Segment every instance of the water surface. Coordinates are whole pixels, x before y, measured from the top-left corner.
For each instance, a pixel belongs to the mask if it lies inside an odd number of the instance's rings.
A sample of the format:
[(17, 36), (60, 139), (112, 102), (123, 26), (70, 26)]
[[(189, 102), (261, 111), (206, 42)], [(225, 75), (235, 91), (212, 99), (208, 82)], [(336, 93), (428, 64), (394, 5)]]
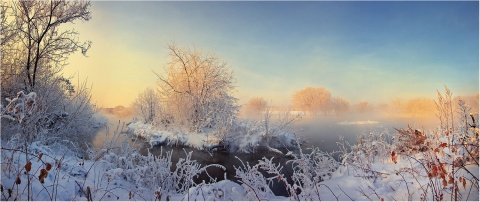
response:
[[(434, 126), (434, 122), (428, 121), (416, 121), (417, 125), (413, 124), (415, 121), (405, 118), (364, 120), (357, 118), (347, 119), (321, 117), (314, 119), (307, 119), (301, 120), (291, 125), (287, 130), (299, 137), (303, 140), (301, 147), (305, 152), (309, 152), (306, 148), (317, 147), (323, 151), (331, 153), (339, 150), (337, 143), (342, 135), (346, 141), (353, 145), (356, 141), (357, 135), (363, 133), (379, 133), (384, 132), (390, 134), (394, 134), (394, 128), (405, 128), (409, 125), (417, 128)], [(132, 137), (127, 134), (121, 136), (122, 140), (128, 138), (129, 144), (134, 147), (139, 149), (141, 154), (146, 155), (148, 150), (155, 155), (165, 154), (165, 151), (173, 151), (172, 155), (172, 159), (174, 166), (180, 158), (185, 158), (187, 153), (192, 152), (192, 159), (203, 165), (218, 164), (226, 167), (225, 171), (216, 167), (212, 167), (207, 170), (211, 176), (215, 177), (218, 181), (226, 178), (233, 181), (239, 181), (235, 176), (235, 167), (239, 167), (243, 164), (239, 159), (245, 164), (256, 165), (263, 157), (272, 158), (275, 163), (280, 164), (284, 167), (283, 174), (289, 179), (290, 173), (293, 172), (291, 164), (286, 162), (290, 159), (282, 155), (264, 150), (259, 149), (254, 153), (236, 153), (214, 152), (201, 151), (193, 148), (176, 146), (174, 147), (165, 145), (151, 147), (144, 139)], [(105, 126), (98, 131), (93, 144), (97, 148), (101, 147), (104, 141), (112, 139), (112, 135), (106, 136), (108, 129), (111, 135), (119, 127), (120, 132), (123, 125), (132, 121), (133, 116), (118, 116), (114, 114), (104, 113), (106, 120)], [(283, 184), (278, 183), (274, 183), (272, 188), (273, 194), (287, 196), (287, 194)], [(207, 174), (203, 174), (194, 180), (198, 182), (204, 180), (208, 181)], [(338, 153), (331, 154), (338, 160)], [(283, 153), (287, 153), (287, 149), (280, 149)]]

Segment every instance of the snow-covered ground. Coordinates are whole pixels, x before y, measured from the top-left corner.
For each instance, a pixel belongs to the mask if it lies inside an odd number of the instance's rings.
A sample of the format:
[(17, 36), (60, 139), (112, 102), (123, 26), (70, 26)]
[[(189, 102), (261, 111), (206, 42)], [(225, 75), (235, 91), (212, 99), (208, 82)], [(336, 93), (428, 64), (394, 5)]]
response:
[[(139, 164), (137, 168), (118, 167), (110, 160), (112, 153), (99, 152), (98, 160), (85, 160), (57, 155), (44, 146), (33, 143), (30, 155), (31, 169), (26, 175), (24, 167), (16, 167), (15, 165), (26, 165), (25, 155), (21, 152), (2, 151), (6, 154), (13, 155), (15, 164), (9, 169), (5, 169), (2, 173), (2, 200), (27, 200), (27, 178), (31, 178), (31, 195), (33, 200), (88, 200), (87, 194), (92, 200), (155, 200), (157, 196), (163, 200), (195, 200), (323, 200), (331, 201), (336, 200), (346, 201), (351, 200), (433, 200), (432, 195), (422, 196), (425, 190), (429, 189), (430, 179), (426, 176), (410, 174), (404, 170), (412, 167), (414, 172), (422, 172), (420, 166), (406, 157), (400, 157), (396, 163), (387, 159), (379, 160), (371, 165), (371, 169), (381, 173), (376, 177), (372, 177), (371, 173), (361, 172), (357, 169), (347, 166), (340, 166), (332, 175), (330, 179), (321, 182), (310, 188), (304, 187), (303, 192), (297, 196), (299, 198), (276, 196), (268, 191), (261, 191), (249, 185), (236, 183), (229, 180), (224, 180), (214, 183), (201, 183), (189, 188), (187, 192), (180, 193), (170, 190), (154, 189), (147, 187), (142, 183), (144, 179), (135, 179), (126, 177), (129, 169), (138, 172), (135, 178), (145, 178), (143, 169), (149, 169), (154, 168), (153, 164), (143, 167)], [(479, 201), (478, 188), (473, 187), (470, 181), (466, 181), (465, 185), (459, 184), (460, 194), (463, 200)], [(40, 169), (48, 169), (47, 163), (52, 166), (44, 180), (44, 184), (39, 182)], [(478, 166), (471, 165), (466, 168), (478, 178)], [(461, 170), (456, 175), (469, 179), (468, 174)], [(258, 180), (257, 184), (269, 185), (263, 178), (253, 178)], [(442, 200), (450, 200), (450, 196), (446, 191)], [(13, 190), (9, 198), (8, 189)], [(17, 175), (21, 182), (16, 184)], [(244, 172), (250, 174), (255, 173), (248, 170)], [(39, 154), (43, 154), (40, 160), (37, 159)], [(159, 174), (165, 170), (156, 170)], [(163, 174), (172, 176), (172, 173)], [(120, 157), (117, 161), (123, 161)]]
[[(101, 147), (88, 150), (88, 159), (81, 159), (66, 148), (57, 147), (54, 151), (51, 147), (37, 142), (31, 143), (26, 151), (22, 145), (13, 147), (14, 141), (2, 142), (1, 161), (1, 200), (8, 200), (179, 200), (302, 200), (389, 200), (453, 200), (452, 189), (456, 188), (457, 200), (479, 201), (478, 176), (478, 128), (470, 129), (466, 132), (446, 132), (432, 131), (422, 132), (409, 128), (404, 130), (399, 130), (396, 135), (370, 133), (359, 135), (355, 146), (340, 141), (339, 148), (341, 152), (342, 162), (335, 161), (330, 154), (323, 152), (318, 148), (304, 149), (290, 154), (294, 158), (284, 165), (275, 164), (273, 160), (265, 158), (257, 162), (242, 162), (242, 166), (235, 168), (239, 184), (230, 180), (212, 178), (207, 182), (194, 181), (200, 174), (207, 173), (209, 167), (225, 168), (219, 164), (202, 165), (191, 159), (192, 153), (185, 152), (185, 157), (178, 160), (175, 165), (172, 161), (172, 153), (167, 151), (158, 157), (151, 154), (141, 155), (138, 150), (129, 146), (125, 138), (119, 138), (122, 134), (113, 134)], [(133, 122), (127, 127), (131, 132), (147, 139), (152, 145), (168, 141), (201, 149), (208, 148), (218, 143), (216, 138), (206, 133), (191, 133), (164, 131), (156, 129), (150, 125)], [(238, 148), (248, 151), (252, 145), (260, 145), (265, 139), (261, 124), (239, 123), (234, 128), (236, 139), (231, 143)], [(274, 195), (270, 187), (274, 181), (285, 184), (288, 197)], [(270, 139), (294, 138), (277, 130)], [(279, 171), (291, 165), (293, 172), (286, 176)], [(239, 135), (246, 131), (243, 138)]]
[[(283, 180), (281, 175), (268, 178), (264, 178), (257, 176), (259, 170), (274, 170), (275, 165), (265, 160), (261, 166), (253, 165), (237, 169), (237, 174), (245, 184), (238, 184), (229, 180), (223, 180), (213, 183), (202, 183), (198, 184), (188, 181), (201, 172), (205, 172), (205, 168), (189, 158), (189, 153), (176, 166), (175, 171), (171, 171), (172, 166), (171, 159), (167, 153), (162, 157), (142, 156), (133, 149), (108, 147), (108, 143), (102, 150), (92, 151), (89, 160), (63, 155), (57, 151), (51, 151), (48, 147), (34, 142), (29, 149), (28, 159), (21, 150), (2, 150), (2, 200), (28, 200), (28, 178), (30, 178), (30, 190), (31, 200), (153, 200), (157, 199), (170, 200), (333, 200), (434, 200), (432, 190), (434, 185), (442, 189), (436, 190), (443, 194), (443, 200), (450, 200), (449, 187), (453, 186), (449, 181), (446, 186), (442, 186), (442, 179), (437, 177), (429, 178), (420, 162), (425, 158), (420, 152), (409, 155), (397, 154), (395, 158), (377, 156), (367, 169), (358, 169), (355, 163), (340, 164), (337, 169), (329, 174), (324, 181), (318, 181), (309, 187), (305, 184), (301, 187), (302, 193), (290, 197), (276, 196), (269, 190), (260, 187), (268, 188), (268, 180)], [(472, 182), (476, 183), (467, 171), (460, 169), (455, 175), (455, 179), (465, 179), (457, 182), (461, 200), (479, 201), (479, 192), (477, 186), (472, 186)], [(466, 169), (478, 179), (478, 165), (467, 165)], [(41, 173), (47, 171), (42, 183), (40, 179)], [(308, 178), (308, 172), (299, 172), (299, 176), (304, 175)], [(31, 163), (30, 169), (26, 172), (27, 161)], [(444, 148), (443, 154), (450, 152), (448, 148)], [(361, 155), (364, 161), (369, 157)], [(371, 145), (379, 145), (373, 141)], [(447, 172), (450, 167), (446, 166)], [(315, 181), (313, 176), (310, 180)], [(170, 184), (166, 181), (175, 182)]]

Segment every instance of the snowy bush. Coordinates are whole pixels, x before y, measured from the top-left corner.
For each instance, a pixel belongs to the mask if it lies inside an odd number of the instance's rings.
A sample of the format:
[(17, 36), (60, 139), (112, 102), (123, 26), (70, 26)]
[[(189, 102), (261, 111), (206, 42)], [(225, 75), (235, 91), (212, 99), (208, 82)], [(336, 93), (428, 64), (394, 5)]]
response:
[(330, 179), (332, 173), (338, 168), (339, 164), (331, 155), (325, 152), (319, 151), (321, 150), (317, 147), (313, 148), (306, 148), (312, 151), (308, 154), (303, 153), (303, 150), (300, 150), (300, 154), (294, 155), (294, 159), (287, 162), (292, 164), (293, 171), (292, 180), (300, 185), (307, 186), (311, 187), (325, 180)]
[[(106, 173), (113, 179), (117, 178), (125, 180), (147, 189), (160, 191), (164, 197), (174, 194), (177, 195), (187, 193), (188, 189), (198, 184), (193, 180), (202, 173), (206, 173), (209, 177), (207, 170), (210, 167), (217, 167), (225, 169), (223, 166), (214, 164), (203, 166), (191, 158), (193, 152), (185, 153), (185, 158), (180, 158), (174, 166), (172, 159), (172, 151), (163, 153), (157, 156), (153, 155), (150, 151), (145, 155), (141, 155), (139, 151), (133, 148), (127, 143), (127, 139), (119, 138), (123, 134), (118, 133), (119, 129), (118, 127), (110, 143), (104, 145), (101, 149), (96, 151), (92, 149), (90, 151), (90, 158), (105, 160), (108, 164)], [(210, 178), (213, 182), (217, 179)]]
[(411, 154), (415, 152), (421, 151), (425, 151), (426, 149), (426, 135), (420, 131), (418, 130), (414, 130), (409, 125), (407, 129), (396, 129), (397, 133), (394, 137), (394, 144), (396, 148), (399, 153), (404, 153)]
[(273, 116), (271, 109), (267, 107), (261, 121), (254, 121), (244, 120), (232, 123), (232, 124), (218, 135), (221, 142), (229, 151), (238, 151), (248, 153), (255, 152), (258, 147), (266, 148), (267, 150), (281, 154), (284, 154), (276, 148), (292, 148), (296, 146), (296, 137), (291, 133), (287, 132), (288, 127), (294, 122), (301, 118), (300, 114), (291, 114), (289, 110), (280, 112), (277, 116)]
[[(311, 153), (304, 153), (301, 149), (299, 154), (295, 155), (293, 160), (289, 160), (286, 165), (291, 164), (293, 172), (290, 175), (292, 182), (288, 181), (286, 176), (282, 173), (284, 169), (282, 165), (273, 163), (273, 158), (270, 159), (264, 158), (251, 167), (247, 161), (246, 165), (239, 159), (242, 163), (241, 167), (235, 168), (236, 172), (236, 176), (242, 184), (247, 198), (250, 200), (265, 200), (274, 197), (273, 193), (270, 188), (274, 181), (282, 183), (291, 199), (296, 200), (321, 200), (319, 191), (322, 181), (329, 179), (339, 166), (339, 163), (330, 155), (319, 150), (319, 148), (309, 148)], [(263, 175), (262, 171), (267, 173)]]
[[(397, 159), (401, 157), (414, 162), (409, 166), (398, 169), (397, 175), (405, 174), (410, 175), (417, 180), (423, 176), (427, 176), (429, 180), (425, 182), (418, 182), (421, 188), (420, 200), (470, 200), (471, 188), (478, 190), (478, 152), (478, 112), (475, 114), (469, 114), (470, 108), (460, 99), (457, 107), (455, 104), (449, 89), (445, 86), (445, 94), (438, 92), (438, 98), (436, 102), (437, 110), (437, 116), (440, 122), (440, 127), (433, 131), (429, 131), (425, 134), (421, 133), (417, 130), (413, 131), (410, 127), (406, 130), (400, 130), (402, 136), (409, 135), (409, 143), (400, 141), (397, 142), (398, 147), (392, 153), (392, 160), (396, 163)], [(458, 114), (458, 117), (454, 114), (455, 110)], [(470, 191), (466, 192), (469, 186)]]
[(392, 146), (388, 139), (390, 139), (387, 131), (379, 133), (375, 132), (367, 133), (369, 134), (363, 133), (357, 136), (356, 144), (351, 145), (347, 142), (343, 141), (341, 137), (341, 141), (337, 143), (339, 146), (342, 154), (340, 156), (342, 165), (348, 167), (353, 167), (359, 176), (367, 178), (375, 178), (380, 177), (381, 173), (372, 168), (373, 163), (380, 161), (381, 162), (386, 162), (389, 158), (392, 150)]
[[(248, 161), (246, 165), (239, 159), (242, 163), (242, 167), (235, 167), (236, 173), (236, 177), (240, 179), (239, 181), (242, 185), (245, 191), (246, 198), (249, 200), (257, 200), (255, 201), (267, 200), (274, 195), (269, 186), (267, 180), (264, 176), (260, 171), (262, 165), (264, 165), (264, 161), (259, 161), (259, 164), (253, 165), (255, 166), (250, 166)], [(276, 168), (274, 164), (272, 166)]]
[[(28, 138), (27, 142), (42, 141), (46, 144), (62, 147), (80, 148), (85, 146), (85, 142), (92, 139), (94, 134), (94, 130), (93, 126), (96, 122), (93, 116), (96, 110), (94, 106), (90, 104), (90, 90), (86, 87), (86, 83), (78, 84), (77, 88), (72, 92), (66, 92), (62, 86), (68, 81), (57, 78), (50, 78), (46, 81), (42, 78), (37, 83), (37, 92), (31, 92), (27, 95), (34, 95), (35, 102), (29, 104), (35, 104), (34, 108), (28, 109), (28, 122), (20, 121), (25, 117), (25, 113), (16, 114), (19, 116), (2, 119), (2, 140), (7, 141), (17, 134), (21, 133), (23, 137)], [(15, 107), (25, 94), (24, 91), (20, 91), (17, 97), (12, 100), (6, 99), (3, 101), (5, 106)], [(29, 98), (24, 102), (27, 105), (33, 100)], [(8, 112), (7, 108), (2, 111)]]
[(36, 98), (37, 96), (35, 92), (30, 92), (30, 93), (26, 95), (23, 91), (21, 91), (17, 93), (17, 97), (12, 99), (7, 98), (5, 99), (9, 102), (3, 110), (2, 108), (2, 117), (7, 118), (14, 121), (18, 121), (20, 123), (24, 122), (23, 121), (27, 116), (32, 114), (36, 107)]

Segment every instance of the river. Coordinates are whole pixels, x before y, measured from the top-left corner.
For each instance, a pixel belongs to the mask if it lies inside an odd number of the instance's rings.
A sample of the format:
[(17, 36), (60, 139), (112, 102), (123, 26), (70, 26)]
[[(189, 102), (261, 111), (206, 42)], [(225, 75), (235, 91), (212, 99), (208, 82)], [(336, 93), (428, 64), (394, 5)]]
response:
[[(402, 118), (378, 120), (378, 116), (376, 120), (362, 120), (358, 118), (349, 120), (337, 118), (322, 118), (313, 119), (304, 119), (293, 124), (287, 130), (291, 132), (305, 140), (302, 145), (302, 149), (313, 147), (319, 147), (321, 151), (331, 152), (340, 150), (336, 143), (339, 141), (339, 136), (343, 136), (345, 141), (354, 144), (358, 134), (363, 133), (377, 132), (378, 133), (385, 131), (390, 134), (394, 134), (394, 128), (405, 128), (412, 123), (411, 119)], [(147, 154), (149, 148), (154, 155), (158, 155), (162, 152), (173, 150), (172, 157), (173, 164), (175, 165), (179, 158), (185, 158), (188, 152), (193, 151), (192, 159), (203, 165), (214, 164), (218, 164), (223, 165), (226, 169), (226, 176), (228, 180), (237, 181), (234, 167), (238, 167), (242, 164), (236, 157), (240, 158), (246, 165), (247, 161), (251, 166), (255, 164), (264, 157), (270, 158), (274, 157), (274, 162), (282, 164), (285, 169), (283, 174), (288, 177), (292, 171), (291, 164), (286, 163), (289, 159), (282, 155), (272, 152), (260, 150), (254, 153), (247, 154), (243, 153), (233, 153), (215, 152), (211, 153), (187, 147), (156, 146), (152, 148), (143, 139), (131, 137), (126, 134), (121, 136), (122, 140), (128, 139), (130, 145), (139, 149), (142, 154)], [(103, 112), (105, 126), (108, 126), (111, 135), (116, 130), (117, 125), (121, 131), (122, 125), (131, 122), (134, 116), (129, 115), (120, 115)], [(96, 148), (100, 148), (104, 141), (109, 140), (112, 135), (107, 138), (107, 127), (102, 127), (98, 131), (93, 143)], [(218, 181), (224, 179), (224, 171), (216, 167), (212, 167), (207, 170), (211, 176), (216, 177)], [(283, 185), (278, 183), (274, 183), (272, 188), (273, 194), (286, 196), (286, 192)], [(416, 120), (418, 125), (411, 125), (417, 128), (421, 128), (420, 126), (430, 127), (434, 126), (434, 122), (428, 121)], [(207, 174), (202, 174), (196, 181), (208, 180)], [(286, 149), (279, 149), (286, 154)], [(338, 159), (338, 154), (334, 154), (333, 156)]]

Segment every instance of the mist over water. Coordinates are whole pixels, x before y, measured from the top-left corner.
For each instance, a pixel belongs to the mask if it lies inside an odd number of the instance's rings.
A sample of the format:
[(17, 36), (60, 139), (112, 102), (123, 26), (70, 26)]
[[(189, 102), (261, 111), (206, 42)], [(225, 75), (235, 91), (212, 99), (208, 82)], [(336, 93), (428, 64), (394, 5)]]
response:
[[(395, 134), (394, 128), (405, 128), (409, 126), (416, 129), (434, 129), (437, 123), (436, 119), (432, 118), (391, 117), (370, 113), (368, 114), (358, 114), (339, 117), (322, 115), (316, 116), (306, 116), (294, 122), (288, 127), (285, 130), (294, 134), (303, 141), (301, 147), (304, 152), (309, 152), (306, 148), (316, 147), (325, 152), (331, 153), (335, 159), (339, 160), (338, 153), (332, 153), (339, 150), (337, 143), (342, 135), (346, 141), (352, 145), (356, 143), (357, 135), (364, 133), (382, 133)], [(279, 163), (285, 167), (284, 174), (287, 177), (292, 171), (291, 165), (287, 164), (288, 158), (279, 154), (259, 149), (254, 153), (226, 153), (218, 152), (210, 153), (192, 148), (179, 146), (169, 146), (165, 145), (151, 147), (143, 138), (137, 138), (127, 134), (121, 134), (118, 143), (127, 140), (131, 146), (138, 148), (141, 154), (146, 155), (149, 151), (155, 155), (165, 155), (166, 152), (172, 151), (172, 161), (174, 166), (180, 158), (185, 158), (187, 153), (192, 152), (192, 159), (203, 165), (215, 164), (219, 164), (225, 167), (225, 171), (219, 168), (212, 167), (207, 170), (211, 176), (216, 177), (218, 181), (226, 178), (236, 182), (235, 173), (235, 167), (239, 168), (242, 164), (236, 157), (240, 158), (246, 165), (247, 161), (251, 166), (255, 164), (264, 157), (269, 159), (273, 157), (275, 163)], [(135, 115), (126, 113), (110, 113), (103, 109), (99, 114), (103, 119), (105, 125), (98, 130), (95, 138), (93, 144), (95, 148), (100, 148), (105, 141), (111, 140), (117, 127), (120, 133), (123, 123), (125, 125), (133, 120)], [(283, 184), (278, 183), (273, 183), (272, 191), (277, 195), (286, 195)], [(204, 173), (194, 180), (199, 182), (210, 179)], [(288, 150), (284, 149), (280, 149), (285, 154)], [(107, 126), (108, 126), (109, 135), (107, 137)]]
[(343, 136), (345, 141), (349, 142), (351, 144), (355, 144), (357, 135), (372, 133), (382, 133), (382, 132), (393, 135), (395, 132), (395, 128), (406, 128), (409, 126), (416, 129), (434, 129), (437, 120), (430, 118), (424, 118), (388, 117), (375, 115), (371, 114), (370, 116), (366, 115), (360, 115), (345, 117), (329, 117), (325, 116), (307, 117), (293, 124), (290, 130), (292, 132), (304, 140), (302, 147), (306, 148), (313, 147), (319, 147), (322, 151), (329, 152), (337, 151), (340, 149), (336, 143), (339, 141), (340, 136)]
[[(409, 126), (415, 129), (427, 130), (428, 129), (435, 129), (438, 124), (437, 118), (433, 116), (413, 117), (397, 117), (371, 112), (373, 113), (364, 113), (350, 114), (342, 116), (332, 116), (324, 115), (312, 116), (306, 115), (291, 124), (284, 129), (293, 134), (302, 140), (302, 148), (319, 147), (322, 151), (331, 152), (340, 150), (337, 144), (341, 135), (343, 139), (353, 145), (356, 141), (356, 135), (372, 133), (382, 133), (395, 134), (395, 128), (406, 128)], [(99, 148), (106, 140), (110, 140), (113, 136), (117, 126), (120, 133), (122, 131), (122, 127), (125, 123), (123, 130), (126, 130), (126, 124), (132, 121), (135, 116), (130, 112), (120, 111), (120, 113), (106, 110), (101, 110), (99, 113), (100, 120), (106, 124), (100, 127), (93, 142), (94, 148)], [(146, 154), (146, 149), (151, 146), (140, 138), (134, 142), (136, 138), (130, 137), (130, 145), (140, 147)], [(189, 150), (189, 148), (169, 147), (164, 147), (164, 149), (169, 148), (180, 152), (179, 156), (185, 156), (183, 149)], [(107, 125), (109, 135), (107, 135)], [(257, 116), (256, 120), (260, 120)], [(125, 139), (125, 136), (120, 137)]]
[[(101, 109), (96, 115), (97, 120), (103, 125), (97, 129), (92, 145), (96, 148), (101, 148), (102, 144), (106, 141), (110, 141), (114, 138), (114, 134), (118, 128), (118, 133), (122, 133), (122, 126), (124, 131), (127, 126), (125, 125), (133, 120), (134, 114), (129, 111), (124, 110), (120, 111), (118, 110), (116, 111), (111, 108), (109, 109)], [(125, 135), (119, 135), (119, 143), (126, 139), (128, 137)], [(129, 142), (132, 146), (136, 145), (141, 144), (141, 141), (134, 142), (129, 140)]]

